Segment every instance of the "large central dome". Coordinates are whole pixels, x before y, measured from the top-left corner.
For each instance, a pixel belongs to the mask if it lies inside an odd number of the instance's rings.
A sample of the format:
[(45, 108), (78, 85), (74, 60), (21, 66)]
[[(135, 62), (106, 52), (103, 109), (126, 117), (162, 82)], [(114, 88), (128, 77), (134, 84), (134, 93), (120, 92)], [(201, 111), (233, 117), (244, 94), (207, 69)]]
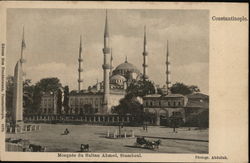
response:
[(119, 74), (130, 73), (134, 72), (138, 74), (141, 72), (135, 67), (137, 66), (132, 65), (134, 64), (128, 63), (126, 60), (125, 62), (117, 66), (115, 70), (114, 69), (114, 74)]

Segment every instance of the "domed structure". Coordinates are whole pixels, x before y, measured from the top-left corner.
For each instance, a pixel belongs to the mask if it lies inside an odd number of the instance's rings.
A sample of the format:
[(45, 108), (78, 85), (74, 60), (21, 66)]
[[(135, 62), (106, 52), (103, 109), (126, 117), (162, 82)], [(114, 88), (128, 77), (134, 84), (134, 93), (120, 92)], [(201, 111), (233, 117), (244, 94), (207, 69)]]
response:
[(110, 83), (114, 84), (123, 85), (126, 80), (126, 78), (118, 74), (114, 75), (110, 78)]
[(140, 71), (132, 64), (126, 61), (125, 62), (117, 66), (115, 70), (113, 71), (113, 75), (121, 75), (128, 79), (131, 75), (130, 74), (132, 73), (137, 75), (137, 77), (140, 73)]

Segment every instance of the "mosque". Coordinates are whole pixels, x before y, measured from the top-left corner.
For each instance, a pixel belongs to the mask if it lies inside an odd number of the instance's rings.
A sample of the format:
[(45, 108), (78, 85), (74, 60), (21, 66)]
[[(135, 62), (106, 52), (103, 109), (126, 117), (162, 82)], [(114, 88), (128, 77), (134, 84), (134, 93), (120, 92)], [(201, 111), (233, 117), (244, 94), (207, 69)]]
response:
[[(104, 32), (103, 64), (102, 66), (103, 70), (103, 81), (97, 83), (92, 86), (89, 86), (87, 90), (82, 90), (81, 86), (83, 81), (81, 75), (83, 70), (82, 67), (82, 42), (80, 37), (78, 65), (78, 90), (70, 92), (69, 99), (69, 107), (66, 113), (63, 107), (58, 113), (58, 111), (56, 93), (45, 94), (42, 96), (41, 107), (43, 115), (57, 115), (60, 113), (71, 115), (93, 115), (100, 116), (112, 114), (112, 108), (118, 105), (120, 100), (126, 95), (126, 89), (132, 82), (140, 80), (148, 80), (148, 70), (147, 55), (148, 57), (147, 47), (146, 28), (144, 28), (144, 35), (143, 50), (142, 54), (143, 58), (143, 72), (141, 73), (136, 66), (128, 62), (127, 57), (123, 63), (122, 63), (115, 68), (113, 66), (113, 61), (112, 50), (109, 41), (110, 38), (108, 26), (108, 18), (106, 13), (105, 27)], [(166, 58), (166, 83), (162, 89), (163, 94), (153, 94), (144, 96), (142, 100), (143, 108), (145, 113), (152, 113), (157, 116), (150, 122), (156, 125), (167, 124), (173, 116), (178, 117), (185, 123), (196, 123), (200, 122), (199, 117), (203, 117), (203, 119), (208, 119), (208, 109), (209, 97), (206, 95), (199, 93), (186, 96), (179, 94), (171, 94), (170, 89), (171, 82), (170, 75), (170, 67), (168, 46), (167, 45)], [(208, 126), (208, 120), (204, 123)]]
[[(148, 56), (147, 49), (146, 31), (144, 31), (144, 35), (143, 66), (143, 73), (140, 72), (136, 66), (128, 62), (127, 57), (123, 63), (122, 63), (115, 68), (113, 66), (113, 61), (112, 50), (109, 43), (110, 36), (108, 26), (108, 17), (106, 12), (105, 28), (104, 31), (104, 46), (103, 51), (104, 61), (102, 66), (103, 70), (103, 82), (98, 82), (92, 86), (89, 86), (88, 90), (82, 90), (81, 86), (83, 81), (82, 76), (82, 60), (83, 62), (82, 53), (82, 41), (80, 37), (79, 56), (78, 61), (79, 65), (78, 70), (78, 91), (70, 91), (69, 102), (69, 109), (68, 114), (73, 114), (77, 115), (82, 114), (110, 114), (113, 107), (118, 105), (120, 100), (125, 96), (127, 87), (133, 82), (142, 79), (148, 79), (147, 72), (147, 54)], [(41, 106), (43, 114), (55, 114), (57, 109), (55, 100), (57, 100), (54, 94), (45, 93), (42, 98)]]

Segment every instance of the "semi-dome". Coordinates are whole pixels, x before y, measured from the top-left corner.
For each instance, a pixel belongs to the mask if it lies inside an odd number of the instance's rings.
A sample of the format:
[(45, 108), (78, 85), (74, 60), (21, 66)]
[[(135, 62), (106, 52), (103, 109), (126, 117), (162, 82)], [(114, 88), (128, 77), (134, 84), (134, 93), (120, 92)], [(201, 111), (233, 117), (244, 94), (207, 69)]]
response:
[(117, 75), (113, 75), (110, 79), (110, 82), (114, 84), (116, 84), (123, 85), (123, 84), (126, 80), (126, 78), (118, 74), (115, 74)]
[(126, 81), (125, 77), (122, 76), (117, 74), (118, 75), (113, 75), (110, 80), (119, 80)]

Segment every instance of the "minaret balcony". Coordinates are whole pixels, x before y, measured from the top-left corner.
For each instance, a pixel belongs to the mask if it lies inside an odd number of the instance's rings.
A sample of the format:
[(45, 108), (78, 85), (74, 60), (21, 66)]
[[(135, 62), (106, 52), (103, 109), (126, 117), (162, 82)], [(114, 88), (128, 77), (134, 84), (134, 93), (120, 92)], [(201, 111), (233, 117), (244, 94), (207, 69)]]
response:
[(148, 75), (143, 75), (143, 78), (148, 79), (149, 78)]
[(103, 53), (105, 54), (109, 54), (110, 52), (110, 48), (106, 47), (104, 48), (103, 49)]
[(79, 58), (78, 61), (81, 62), (84, 60), (81, 58)]
[(148, 65), (146, 64), (142, 64), (143, 67), (148, 67)]
[(166, 74), (170, 74), (171, 72), (170, 71), (166, 71)]
[(166, 64), (170, 65), (170, 62), (166, 62)]
[(78, 69), (79, 72), (83, 72), (83, 69), (81, 68)]
[(148, 56), (148, 52), (143, 52), (143, 56)]
[(21, 64), (22, 63), (26, 63), (26, 60), (24, 59), (20, 59)]
[(82, 79), (78, 79), (79, 84), (80, 83), (84, 81)]
[(104, 64), (102, 65), (103, 69), (110, 69), (111, 66), (108, 64)]

